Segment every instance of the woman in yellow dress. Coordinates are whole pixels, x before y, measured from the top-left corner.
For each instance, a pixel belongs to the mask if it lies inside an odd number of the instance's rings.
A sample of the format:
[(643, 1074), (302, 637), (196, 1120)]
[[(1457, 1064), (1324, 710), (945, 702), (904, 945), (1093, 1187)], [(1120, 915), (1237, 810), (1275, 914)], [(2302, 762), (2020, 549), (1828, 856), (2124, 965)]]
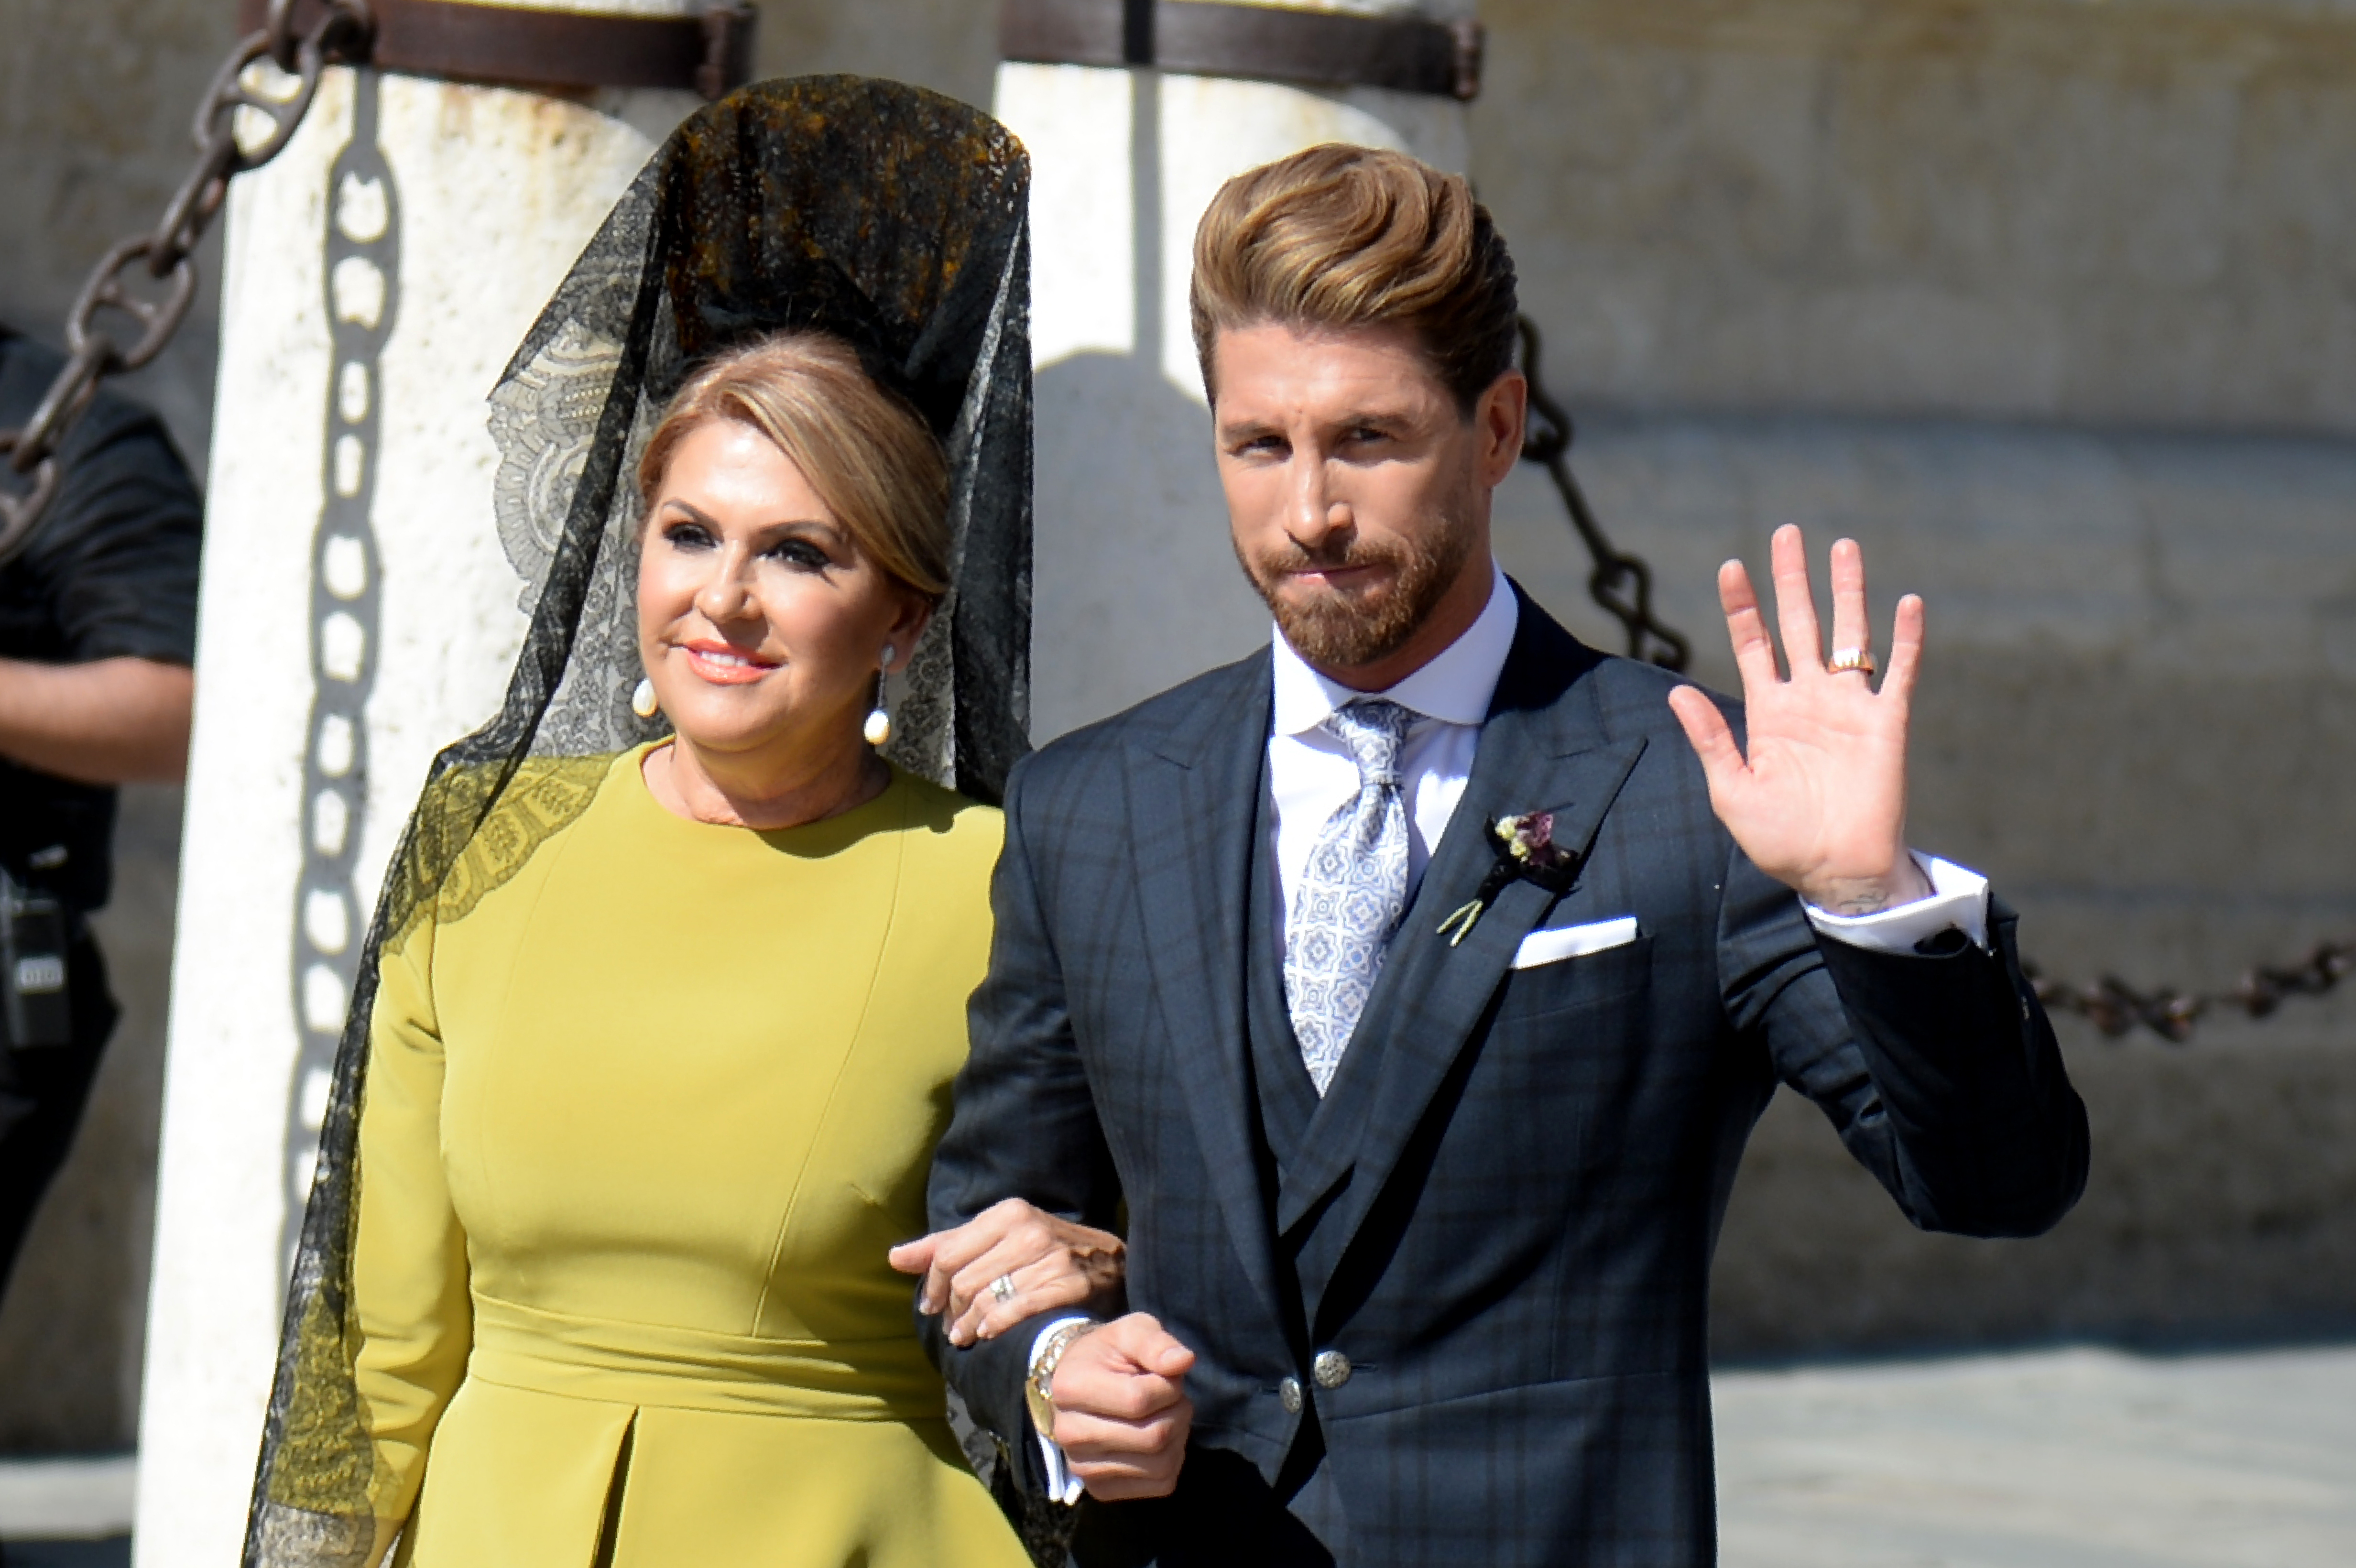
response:
[[(912, 661), (900, 741), (979, 794), (995, 786), (1021, 719), (1023, 598), (1028, 522), (1019, 149), (980, 115), (909, 89), (829, 79), (762, 87), (704, 112), (672, 139), (574, 272), (503, 382), (507, 454), (557, 470), (519, 520), (551, 538), (530, 636), (502, 719), (438, 763), (380, 909), (308, 1213), (248, 1543), (249, 1563), (580, 1567), (666, 1564), (1023, 1568), (1028, 1555), (958, 1447), (888, 1249), (924, 1230), (926, 1169), (965, 1050), (964, 1002), (986, 966), (998, 812), (886, 760), (885, 675)], [(1119, 1243), (1096, 1232), (999, 1214), (988, 1328), (1087, 1298), (1117, 1275)], [(616, 715), (613, 675), (636, 665), (633, 745), (581, 745)], [(633, 451), (635, 487), (604, 453)], [(626, 617), (637, 658), (615, 651)]]

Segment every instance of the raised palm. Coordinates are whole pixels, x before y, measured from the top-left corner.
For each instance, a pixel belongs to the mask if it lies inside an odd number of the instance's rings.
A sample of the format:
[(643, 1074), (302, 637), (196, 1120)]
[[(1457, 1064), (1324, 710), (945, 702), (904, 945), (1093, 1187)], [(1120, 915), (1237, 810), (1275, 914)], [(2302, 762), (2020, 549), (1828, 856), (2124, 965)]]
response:
[[(1789, 676), (1783, 674), (1749, 573), (1738, 560), (1721, 567), (1718, 585), (1743, 691), (1747, 734), (1740, 747), (1717, 707), (1697, 688), (1678, 688), (1669, 701), (1703, 765), (1714, 810), (1751, 861), (1816, 907), (1838, 915), (1869, 912), (1926, 896), (1930, 888), (1905, 845), (1906, 748), (1911, 698), (1921, 653), (1924, 611), (1920, 598), (1908, 594), (1897, 606), (1890, 655), (1879, 691), (1868, 669), (1828, 670), (1799, 528), (1786, 526), (1772, 537), (1772, 561), (1779, 633)], [(1871, 647), (1861, 551), (1853, 540), (1841, 539), (1831, 549), (1834, 656)]]

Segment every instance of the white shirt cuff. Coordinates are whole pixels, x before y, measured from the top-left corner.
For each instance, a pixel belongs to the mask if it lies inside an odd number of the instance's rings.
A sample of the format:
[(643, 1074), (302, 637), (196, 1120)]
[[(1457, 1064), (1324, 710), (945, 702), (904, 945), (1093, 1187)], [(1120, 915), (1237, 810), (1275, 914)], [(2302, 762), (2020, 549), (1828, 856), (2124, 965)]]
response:
[[(1045, 1489), (1050, 1500), (1067, 1505), (1076, 1504), (1083, 1494), (1084, 1485), (1071, 1471), (1062, 1449), (1044, 1436), (1034, 1432), (1045, 1477)], [(1067, 1324), (1092, 1321), (1083, 1315), (1071, 1315), (1053, 1320), (1043, 1327), (1035, 1336), (1025, 1363), (1026, 1369), (1035, 1365), (1048, 1337)]]
[(1883, 953), (1912, 954), (1919, 943), (1951, 929), (1960, 930), (1976, 946), (1987, 946), (1988, 881), (1985, 877), (1946, 860), (1909, 850), (1933, 889), (1927, 898), (1872, 913), (1854, 916), (1837, 915), (1803, 902), (1810, 924), (1820, 933), (1858, 947)]

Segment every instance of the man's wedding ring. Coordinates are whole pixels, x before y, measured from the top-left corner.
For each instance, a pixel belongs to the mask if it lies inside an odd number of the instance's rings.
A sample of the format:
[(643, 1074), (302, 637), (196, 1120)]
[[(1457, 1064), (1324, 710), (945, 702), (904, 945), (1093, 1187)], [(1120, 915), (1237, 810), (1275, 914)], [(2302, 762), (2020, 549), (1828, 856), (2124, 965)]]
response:
[(990, 1289), (995, 1299), (1001, 1303), (1009, 1302), (1018, 1294), (1010, 1275), (1001, 1275), (991, 1283)]
[(1827, 673), (1836, 675), (1853, 671), (1864, 674), (1870, 679), (1878, 671), (1878, 666), (1874, 654), (1869, 646), (1836, 650), (1826, 667)]

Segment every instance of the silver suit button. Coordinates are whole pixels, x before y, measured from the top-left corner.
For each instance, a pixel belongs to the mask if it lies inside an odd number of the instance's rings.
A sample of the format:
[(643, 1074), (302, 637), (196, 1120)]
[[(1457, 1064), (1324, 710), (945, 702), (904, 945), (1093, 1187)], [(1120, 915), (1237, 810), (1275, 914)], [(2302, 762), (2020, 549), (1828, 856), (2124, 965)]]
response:
[(1282, 1409), (1289, 1414), (1299, 1414), (1303, 1408), (1304, 1397), (1302, 1386), (1297, 1378), (1288, 1376), (1279, 1384), (1278, 1394)]
[(1317, 1353), (1312, 1360), (1312, 1374), (1318, 1386), (1328, 1391), (1338, 1389), (1349, 1381), (1354, 1370), (1349, 1359), (1338, 1350), (1327, 1349)]

